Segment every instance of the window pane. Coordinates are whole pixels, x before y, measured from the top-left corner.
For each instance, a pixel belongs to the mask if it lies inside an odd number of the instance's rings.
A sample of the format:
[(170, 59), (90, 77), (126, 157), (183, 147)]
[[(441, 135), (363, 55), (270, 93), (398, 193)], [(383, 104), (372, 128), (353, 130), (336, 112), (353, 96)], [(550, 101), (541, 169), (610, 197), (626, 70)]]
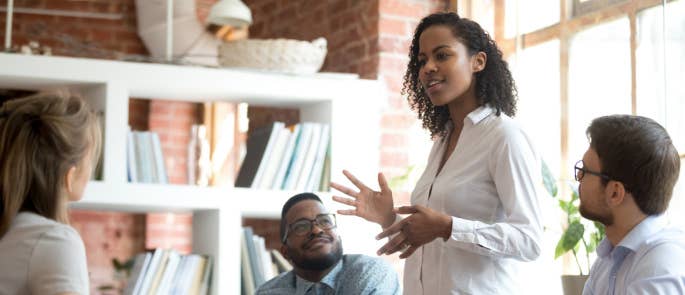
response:
[(558, 23), (560, 19), (560, 5), (559, 1), (541, 0), (506, 0), (505, 3), (505, 37), (510, 38), (544, 28)]
[(560, 171), (561, 139), (560, 132), (561, 120), (560, 116), (559, 63), (559, 42), (555, 40), (532, 47), (526, 48), (512, 61), (511, 66), (519, 93), (518, 110), (516, 120), (520, 122), (524, 129), (528, 133), (537, 149), (554, 175), (558, 177)]
[[(628, 18), (622, 18), (617, 20), (605, 23), (577, 33), (570, 41), (569, 58), (569, 78), (568, 82), (569, 106), (569, 153), (568, 166), (572, 167), (575, 161), (581, 158), (588, 145), (585, 131), (591, 120), (599, 116), (622, 113), (631, 114), (631, 87), (630, 34)], [(567, 177), (572, 177), (572, 171), (567, 171)]]
[(480, 0), (471, 2), (471, 15), (473, 16), (473, 20), (477, 22), (480, 26), (494, 38), (495, 31), (494, 28), (494, 15), (495, 5), (494, 0)]
[[(561, 163), (560, 134), (561, 121), (560, 117), (559, 60), (559, 43), (557, 39), (524, 49), (510, 59), (510, 66), (516, 82), (519, 98), (515, 120), (519, 122), (529, 136), (535, 147), (554, 175), (558, 177)], [(523, 290), (529, 293), (540, 293), (539, 290), (545, 290), (545, 294), (561, 294), (559, 275), (563, 267), (562, 259), (554, 260), (554, 247), (543, 247), (540, 257), (535, 262), (526, 264), (521, 272), (526, 274), (522, 277), (521, 286), (527, 286)], [(555, 245), (562, 233), (560, 226), (561, 217), (557, 199), (544, 195), (539, 196), (540, 205), (543, 213), (542, 220), (545, 230), (543, 234), (543, 243), (547, 245)]]
[[(685, 119), (683, 115), (685, 111), (685, 88), (681, 85), (685, 78), (685, 16), (685, 0), (669, 2), (665, 7), (665, 23), (662, 6), (651, 8), (637, 14), (637, 30), (636, 71), (637, 109), (638, 114), (653, 118), (666, 127), (680, 154), (685, 153)], [(668, 212), (669, 218), (676, 223), (685, 225), (685, 165), (685, 161), (681, 165), (680, 179), (676, 186)]]
[[(685, 78), (685, 1), (681, 0), (666, 4), (666, 34), (664, 39), (663, 14), (661, 6), (650, 8), (637, 14), (637, 31), (636, 70), (637, 110), (638, 114), (653, 118), (666, 127), (673, 138), (677, 148), (681, 153), (685, 152), (685, 119), (682, 115), (685, 111), (685, 88), (682, 84)], [(666, 60), (664, 63), (664, 42), (665, 40), (665, 56)]]

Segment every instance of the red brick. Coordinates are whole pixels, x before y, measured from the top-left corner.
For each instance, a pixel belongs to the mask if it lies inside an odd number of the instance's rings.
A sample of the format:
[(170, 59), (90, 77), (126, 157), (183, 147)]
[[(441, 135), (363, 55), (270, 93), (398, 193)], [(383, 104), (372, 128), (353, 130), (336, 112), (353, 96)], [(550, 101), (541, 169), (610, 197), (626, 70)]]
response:
[(399, 133), (391, 134), (386, 133), (382, 135), (381, 140), (381, 146), (395, 147), (400, 148), (408, 145), (408, 135)]
[(409, 162), (408, 160), (408, 156), (406, 152), (386, 152), (381, 154), (381, 165), (385, 167), (385, 166), (392, 167), (404, 167), (408, 166)]
[(379, 8), (383, 16), (384, 15), (388, 15), (411, 18), (417, 18), (419, 19), (424, 16), (428, 13), (428, 8), (425, 1), (413, 1), (383, 0), (379, 0)]
[(386, 18), (380, 18), (379, 23), (379, 28), (381, 33), (384, 34), (400, 36), (405, 36), (409, 34), (408, 32), (407, 25), (406, 21), (394, 19)]
[(400, 130), (408, 128), (413, 124), (414, 118), (408, 115), (402, 114), (384, 114), (381, 120), (381, 124), (382, 128), (384, 128), (396, 130)]

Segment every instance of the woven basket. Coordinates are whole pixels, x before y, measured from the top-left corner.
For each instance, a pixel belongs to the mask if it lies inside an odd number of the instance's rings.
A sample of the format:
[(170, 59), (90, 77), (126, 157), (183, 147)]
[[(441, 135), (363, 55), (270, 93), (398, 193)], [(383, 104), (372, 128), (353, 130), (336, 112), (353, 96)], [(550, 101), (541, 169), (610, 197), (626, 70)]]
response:
[(311, 42), (301, 41), (286, 39), (249, 39), (222, 43), (219, 47), (219, 64), (224, 67), (238, 67), (262, 69), (302, 74), (309, 74), (318, 72), (323, 64), (327, 51), (327, 41), (323, 38), (318, 38)]

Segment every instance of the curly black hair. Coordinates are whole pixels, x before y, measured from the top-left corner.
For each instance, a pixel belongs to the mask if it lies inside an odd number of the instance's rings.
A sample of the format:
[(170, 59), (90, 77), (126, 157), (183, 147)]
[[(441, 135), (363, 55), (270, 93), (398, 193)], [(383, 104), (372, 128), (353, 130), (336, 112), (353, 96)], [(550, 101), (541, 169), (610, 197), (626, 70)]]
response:
[(455, 12), (444, 12), (429, 15), (422, 19), (414, 33), (409, 53), (409, 61), (403, 83), (402, 94), (407, 95), (407, 99), (412, 110), (416, 110), (424, 128), (430, 131), (432, 137), (438, 136), (443, 137), (447, 134), (446, 123), (450, 121), (449, 112), (447, 106), (434, 106), (427, 96), (419, 80), (419, 73), (421, 65), (418, 59), (419, 51), (419, 37), (427, 28), (437, 25), (442, 25), (450, 28), (456, 38), (465, 45), (471, 56), (479, 52), (484, 52), (487, 56), (485, 68), (475, 74), (476, 82), (476, 95), (479, 105), (488, 104), (495, 109), (498, 116), (503, 112), (509, 116), (514, 116), (516, 111), (517, 92), (515, 84), (508, 66), (496, 44), (478, 23), (468, 19), (459, 17)]

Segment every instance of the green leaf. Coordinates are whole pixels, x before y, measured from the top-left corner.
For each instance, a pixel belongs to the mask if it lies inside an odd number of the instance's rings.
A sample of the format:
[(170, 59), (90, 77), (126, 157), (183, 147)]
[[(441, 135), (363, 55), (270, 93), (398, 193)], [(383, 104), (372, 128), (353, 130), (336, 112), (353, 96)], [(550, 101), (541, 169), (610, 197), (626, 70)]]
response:
[(547, 191), (552, 197), (556, 197), (558, 193), (558, 189), (556, 184), (556, 180), (549, 169), (545, 161), (543, 159), (542, 164), (542, 172), (543, 182), (544, 186)]
[(564, 233), (560, 239), (555, 250), (555, 259), (577, 246), (583, 235), (585, 230), (582, 224), (577, 221), (573, 221), (569, 226)]
[(605, 230), (605, 228), (603, 224), (599, 222), (595, 221), (593, 221), (593, 223), (599, 234), (600, 238), (600, 240), (606, 235)]
[(403, 175), (396, 176), (391, 178), (388, 182), (388, 186), (393, 190), (398, 190), (408, 181), (411, 174), (411, 173), (415, 167), (416, 166), (412, 165), (408, 167), (407, 168), (407, 169)]
[(571, 202), (573, 202), (579, 199), (578, 187), (574, 185), (571, 185), (571, 198), (572, 196)]

